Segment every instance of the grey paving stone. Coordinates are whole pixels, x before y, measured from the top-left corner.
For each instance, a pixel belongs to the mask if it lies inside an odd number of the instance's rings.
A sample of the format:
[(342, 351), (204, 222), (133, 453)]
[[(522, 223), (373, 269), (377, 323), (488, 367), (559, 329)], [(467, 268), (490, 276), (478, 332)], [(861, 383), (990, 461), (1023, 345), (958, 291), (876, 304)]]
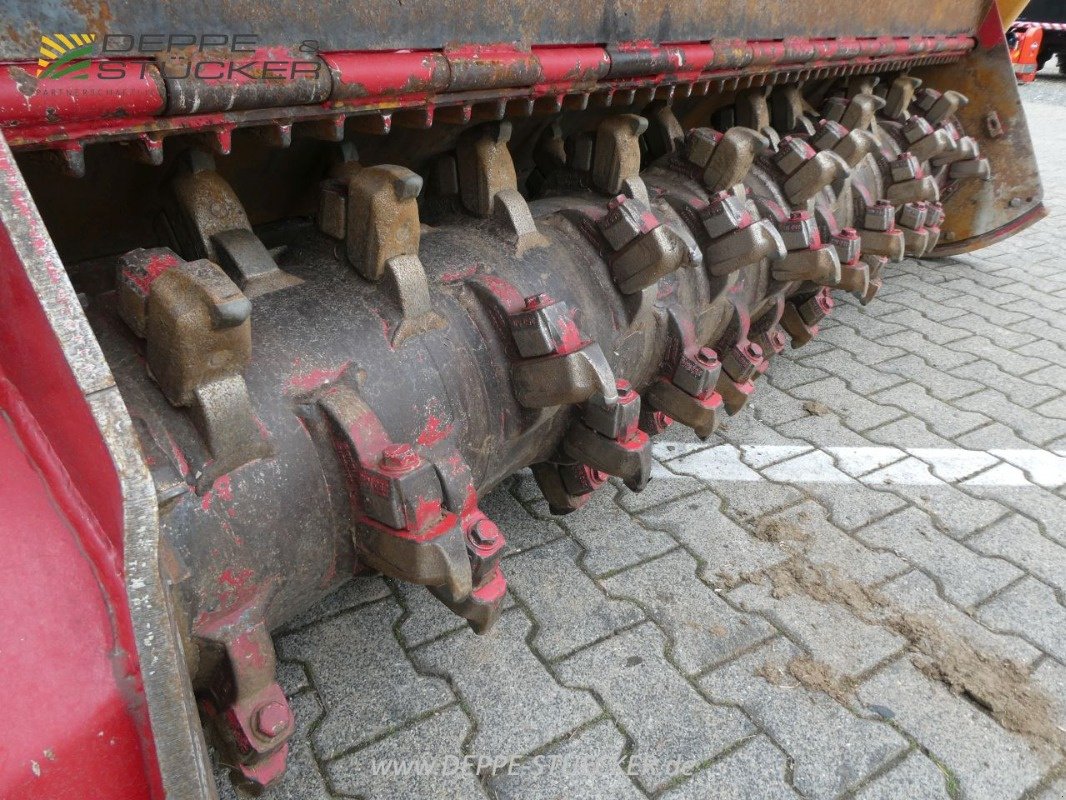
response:
[(644, 615), (640, 608), (630, 603), (610, 599), (577, 565), (582, 552), (573, 540), (565, 538), (506, 560), (506, 570), (510, 590), (525, 603), (537, 624), (532, 646), (544, 659), (553, 660), (643, 619)]
[(857, 532), (858, 538), (871, 546), (890, 550), (921, 569), (938, 581), (946, 598), (964, 608), (970, 608), (1019, 577), (1022, 572), (1005, 561), (978, 555), (939, 530), (927, 514), (913, 508), (908, 508)]
[(1046, 766), (1023, 738), (1007, 732), (965, 700), (954, 695), (944, 686), (927, 678), (906, 660), (901, 660), (889, 668), (880, 671), (859, 688), (859, 699), (868, 706), (877, 705), (892, 712), (893, 721), (953, 772), (967, 800), (1005, 800), (1018, 797), (1038, 781)]
[(773, 684), (757, 673), (762, 669), (783, 666), (800, 651), (785, 641), (778, 640), (704, 676), (699, 682), (701, 690), (714, 701), (738, 704), (794, 761), (794, 786), (805, 796), (811, 798), (832, 798), (861, 782), (907, 749), (907, 742), (886, 724), (861, 719), (822, 693), (809, 691), (793, 683)]
[(791, 441), (802, 440), (816, 445), (829, 446), (861, 447), (871, 445), (868, 439), (844, 426), (837, 415), (831, 412), (824, 415), (812, 414), (800, 419), (778, 426), (778, 430)]
[(898, 331), (874, 341), (861, 335), (851, 328), (841, 325), (823, 331), (819, 334), (818, 341), (849, 352), (861, 363), (869, 365), (903, 355), (903, 350), (898, 346), (892, 346), (891, 338), (906, 334)]
[(756, 391), (744, 409), (753, 414), (757, 420), (769, 426), (776, 426), (782, 423), (805, 417), (807, 413), (802, 406), (802, 401), (768, 383), (763, 382), (757, 385)]
[(960, 637), (968, 642), (979, 652), (1014, 661), (1023, 665), (1033, 664), (1041, 655), (1040, 651), (1017, 636), (993, 632), (978, 622), (974, 617), (941, 598), (933, 580), (920, 571), (914, 570), (891, 581), (879, 588), (879, 593), (889, 601), (887, 608), (880, 609), (880, 616), (887, 619), (894, 615), (904, 614), (931, 618), (946, 633)]
[(846, 303), (842, 302), (837, 304), (831, 317), (834, 324), (846, 325), (855, 331), (875, 341), (885, 336), (905, 330), (908, 326), (904, 323), (889, 319), (888, 309), (881, 308), (876, 305), (864, 307), (856, 303)]
[(400, 647), (391, 628), (403, 612), (391, 598), (361, 607), (355, 611), (323, 621), (279, 638), (275, 643), (281, 659), (302, 661), (309, 670), (314, 688), (325, 707), (325, 715), (311, 737), (316, 753), (322, 758), (329, 758), (344, 750), (357, 746), (456, 700), (443, 681), (418, 674)]
[(667, 505), (642, 514), (641, 519), (646, 525), (668, 531), (705, 565), (704, 578), (713, 583), (719, 573), (731, 579), (737, 576), (762, 569), (788, 559), (788, 553), (772, 543), (758, 540), (719, 510), (720, 499), (709, 491)]
[(836, 572), (865, 586), (873, 585), (909, 570), (909, 565), (896, 555), (868, 548), (833, 524), (828, 517), (826, 509), (811, 500), (767, 517), (764, 524), (791, 532), (801, 537), (798, 541), (784, 541), (781, 545), (790, 552), (800, 553), (811, 563), (831, 565)]
[(906, 798), (922, 798), (922, 800), (953, 800), (947, 790), (945, 774), (933, 761), (918, 751), (912, 751), (901, 763), (869, 783), (855, 795), (855, 800), (902, 800)]
[[(270, 788), (270, 800), (305, 800), (309, 798), (325, 798), (331, 795), (313, 754), (308, 737), (310, 729), (322, 714), (321, 704), (312, 693), (304, 693), (288, 699), (295, 722), (295, 728), (289, 742), (289, 751), (286, 771), (279, 781)], [(227, 771), (219, 765), (216, 753), (215, 766), (216, 783), (219, 789), (219, 800), (246, 800), (252, 796), (242, 789), (237, 789), (231, 781)]]
[(533, 515), (504, 487), (500, 487), (480, 499), (479, 507), (487, 516), (497, 524), (504, 536), (507, 543), (506, 554), (517, 553), (563, 536), (565, 532), (553, 519), (540, 518)]
[(881, 316), (882, 319), (899, 324), (902, 328), (917, 331), (935, 343), (945, 345), (968, 336), (968, 331), (955, 326), (958, 320), (963, 318), (967, 315), (953, 318), (949, 323), (941, 323), (933, 320), (913, 309), (906, 309)]
[(1061, 395), (1061, 390), (1039, 382), (1035, 382), (1026, 377), (1019, 376), (1017, 372), (1006, 372), (991, 362), (980, 359), (956, 368), (950, 374), (978, 384), (982, 387), (991, 387), (1004, 394), (1013, 402), (1029, 408)]
[(1049, 785), (1037, 795), (1036, 800), (1061, 800), (1066, 797), (1066, 776), (1063, 776)]
[(585, 507), (562, 518), (562, 523), (574, 538), (578, 540), (586, 550), (584, 565), (593, 575), (601, 575), (630, 566), (646, 559), (663, 553), (676, 545), (671, 538), (660, 531), (646, 529), (630, 515), (614, 503), (609, 492), (600, 492), (595, 494)]
[(915, 457), (910, 457), (862, 477), (863, 483), (890, 491), (906, 500), (914, 507), (929, 514), (937, 528), (956, 538), (964, 538), (1004, 516), (1008, 512), (1003, 506), (993, 501), (975, 497), (936, 477), (928, 463)]
[(976, 394), (965, 397), (955, 401), (958, 406), (982, 413), (1012, 428), (1019, 437), (1035, 445), (1040, 445), (1066, 434), (1066, 419), (1043, 416), (1035, 411), (1016, 405), (1001, 393), (992, 389), (987, 389)]
[[(819, 367), (789, 358), (775, 358), (771, 362), (765, 378), (774, 386), (780, 390), (787, 391), (797, 386), (828, 377), (828, 373)], [(816, 357), (808, 356), (807, 357), (813, 359)]]
[(1034, 521), (1017, 515), (1013, 515), (971, 539), (969, 543), (980, 552), (1013, 561), (1027, 571), (1062, 592), (1066, 592), (1066, 548), (1044, 536)]
[(469, 631), (447, 637), (413, 651), (412, 658), (421, 669), (447, 677), (473, 716), (477, 727), (471, 746), (473, 752), (491, 756), (522, 755), (545, 745), (598, 715), (601, 709), (587, 692), (560, 686), (525, 644), (531, 628), (529, 621), (517, 610), (502, 615), (496, 626), (487, 634), (478, 636)]
[(915, 417), (908, 416), (880, 427), (864, 432), (864, 436), (871, 441), (880, 444), (908, 448), (912, 447), (929, 448), (951, 448), (957, 446), (954, 442), (932, 432), (924, 421)]
[(624, 510), (631, 514), (635, 514), (644, 510), (699, 491), (704, 488), (704, 484), (694, 477), (679, 475), (667, 469), (659, 461), (653, 461), (650, 482), (642, 492), (636, 493), (622, 486), (616, 487), (615, 502)]
[(1050, 658), (1046, 658), (1032, 674), (1032, 683), (1044, 693), (1045, 697), (1049, 700), (1052, 722), (1062, 730), (1066, 732), (1066, 666)]
[(1019, 485), (1006, 487), (978, 486), (969, 489), (975, 493), (995, 500), (1009, 506), (1021, 515), (1035, 519), (1042, 527), (1044, 534), (1061, 545), (1066, 547), (1066, 499), (1045, 489), (1029, 485)]
[(613, 596), (633, 599), (640, 603), (669, 638), (671, 660), (684, 672), (690, 675), (728, 659), (736, 653), (771, 637), (777, 632), (760, 616), (736, 611), (697, 577), (697, 563), (689, 554), (678, 551), (624, 571), (603, 581), (604, 588)]
[(779, 426), (771, 427), (757, 418), (753, 407), (747, 407), (736, 415), (728, 418), (721, 423), (715, 437), (710, 440), (708, 444), (718, 444), (718, 440), (736, 445), (762, 445), (789, 444), (788, 437), (778, 430)]
[(883, 343), (893, 346), (897, 350), (896, 357), (903, 355), (903, 351), (917, 355), (927, 362), (930, 366), (936, 369), (947, 370), (975, 360), (976, 356), (967, 352), (961, 352), (956, 349), (942, 346), (931, 342), (919, 333), (914, 331), (905, 331), (886, 338)]
[(954, 441), (959, 447), (977, 450), (989, 450), (999, 448), (1029, 448), (1033, 446), (1032, 442), (1020, 438), (1014, 430), (999, 422), (993, 422), (992, 424), (984, 426), (961, 436), (956, 437)]
[(841, 378), (833, 377), (792, 389), (792, 394), (799, 398), (821, 402), (840, 417), (849, 428), (860, 432), (886, 423), (904, 415), (904, 410), (888, 406), (882, 405), (850, 390)]
[(846, 483), (804, 483), (799, 485), (805, 493), (818, 500), (821, 504), (829, 509), (832, 523), (843, 530), (852, 532), (905, 506), (905, 501), (890, 492), (879, 491), (854, 480)]
[[(465, 628), (467, 624), (465, 620), (454, 613), (435, 597), (423, 586), (397, 581), (393, 584), (402, 604), (407, 610), (407, 614), (400, 624), (398, 631), (402, 644), (409, 649), (447, 633)], [(503, 608), (513, 607), (513, 600), (509, 594), (504, 599)], [(504, 574), (508, 572), (507, 562), (504, 560)]]
[(803, 487), (778, 484), (767, 481), (731, 486), (716, 486), (715, 491), (722, 500), (724, 511), (735, 520), (746, 525), (753, 525), (767, 515), (798, 502), (804, 498)]
[(294, 630), (312, 624), (320, 619), (352, 609), (364, 604), (385, 598), (390, 594), (388, 586), (380, 576), (373, 577), (357, 577), (349, 581), (335, 591), (326, 596), (312, 607), (284, 625), (283, 631)]
[(302, 664), (291, 662), (277, 661), (276, 671), (278, 682), (286, 696), (292, 696), (311, 687), (310, 680)]
[[(968, 308), (956, 308), (953, 304), (953, 300), (959, 301), (960, 295), (950, 294), (948, 298), (935, 301), (916, 291), (917, 288), (926, 289), (921, 283), (914, 282), (910, 284), (913, 288), (903, 285), (891, 294), (890, 298), (892, 305), (904, 308), (914, 309), (926, 317), (941, 322), (967, 313)], [(967, 301), (967, 306), (972, 306), (972, 302)]]
[(759, 735), (751, 738), (734, 751), (716, 761), (706, 768), (695, 773), (692, 778), (662, 795), (663, 800), (777, 800), (790, 800), (801, 797), (787, 784), (787, 761), (785, 755), (765, 736)]
[(451, 800), (485, 800), (486, 795), (472, 770), (463, 768), (461, 745), (471, 725), (459, 707), (452, 706), (363, 749), (346, 755), (328, 764), (327, 769), (332, 784), (347, 796), (359, 796), (381, 800), (409, 800), (413, 798), (447, 798)]
[(1038, 383), (1057, 389), (1061, 393), (1066, 385), (1066, 366), (1057, 364), (1053, 364), (1046, 367), (1025, 374), (1024, 379), (1029, 382)]
[(490, 780), (495, 800), (599, 800), (603, 798), (622, 800), (642, 800), (645, 796), (634, 784), (626, 772), (628, 765), (622, 762), (625, 739), (610, 721), (601, 721), (534, 757), (517, 762), (509, 771), (503, 770)]
[(950, 439), (993, 421), (983, 414), (961, 410), (954, 405), (937, 399), (929, 394), (922, 386), (908, 382), (878, 393), (872, 397), (873, 401), (891, 405), (910, 415), (922, 419), (934, 433)]
[(776, 597), (775, 588), (765, 581), (759, 584), (745, 584), (729, 593), (729, 598), (745, 609), (763, 614), (817, 661), (827, 666), (837, 675), (858, 676), (900, 651), (904, 644), (903, 638), (882, 627), (865, 623), (841, 605), (819, 602), (804, 594), (792, 594)]
[(957, 368), (954, 374), (935, 369), (916, 355), (909, 354), (898, 358), (879, 363), (876, 368), (883, 372), (895, 374), (923, 387), (932, 397), (948, 401), (978, 391), (983, 387), (982, 383), (963, 377), (961, 371), (966, 369), (966, 365)]
[(1066, 662), (1066, 609), (1058, 601), (1052, 589), (1031, 577), (1026, 577), (981, 607), (977, 613), (980, 621), (996, 630), (1015, 633), (1025, 638), (1061, 662)]
[[(976, 314), (966, 314), (949, 321), (951, 326), (971, 333), (984, 339), (993, 341), (997, 347), (1011, 349), (1030, 343), (1038, 337), (1016, 326), (1013, 330), (1007, 327), (1001, 322), (993, 322)], [(1000, 310), (999, 317), (1010, 316), (1009, 312), (1005, 313)], [(975, 270), (970, 273), (974, 275), (980, 274), (980, 270)]]
[[(665, 766), (671, 762), (701, 764), (727, 749), (738, 739), (752, 732), (753, 728), (745, 716), (735, 709), (713, 705), (702, 698), (665, 658), (663, 651), (666, 641), (652, 625), (646, 624), (613, 637), (576, 654), (558, 665), (559, 674), (568, 684), (591, 687), (633, 742), (632, 757), (643, 761), (650, 768), (641, 770), (635, 779), (648, 791), (660, 790), (672, 780)], [(660, 768), (652, 768), (652, 759), (659, 761)]]
[(852, 391), (864, 396), (887, 388), (902, 382), (902, 378), (895, 374), (870, 367), (857, 360), (852, 353), (842, 350), (833, 350), (811, 359), (811, 365), (819, 365), (832, 376), (837, 376), (843, 379)]

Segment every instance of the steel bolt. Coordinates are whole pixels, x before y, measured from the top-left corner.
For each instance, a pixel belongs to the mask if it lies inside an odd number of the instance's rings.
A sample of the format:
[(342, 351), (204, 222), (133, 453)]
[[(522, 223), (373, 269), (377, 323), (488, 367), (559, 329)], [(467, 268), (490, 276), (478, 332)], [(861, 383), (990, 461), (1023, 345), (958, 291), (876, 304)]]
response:
[(544, 293), (538, 293), (538, 294), (525, 298), (524, 305), (524, 309), (528, 311), (536, 310), (550, 303), (551, 301), (548, 295)]
[(712, 367), (718, 364), (718, 357), (716, 351), (708, 347), (704, 347), (699, 350), (696, 357), (699, 362)]
[(382, 468), (387, 471), (394, 472), (404, 472), (412, 470), (420, 464), (420, 457), (409, 444), (405, 443), (387, 445), (382, 451), (380, 462)]
[(763, 352), (761, 346), (754, 342), (749, 341), (745, 349), (748, 356), (755, 362), (763, 358)]
[(255, 729), (258, 734), (267, 739), (272, 739), (278, 736), (288, 728), (290, 723), (290, 714), (283, 702), (271, 701), (259, 708), (255, 715)]
[(483, 519), (476, 522), (469, 532), (470, 541), (476, 546), (485, 548), (494, 546), (499, 541), (500, 533), (498, 528), (491, 520)]

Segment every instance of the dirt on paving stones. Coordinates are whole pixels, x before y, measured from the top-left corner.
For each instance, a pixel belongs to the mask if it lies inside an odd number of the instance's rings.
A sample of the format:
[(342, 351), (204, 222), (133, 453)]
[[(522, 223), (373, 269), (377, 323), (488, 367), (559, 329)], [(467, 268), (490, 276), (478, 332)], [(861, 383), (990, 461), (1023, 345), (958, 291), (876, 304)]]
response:
[(756, 523), (753, 532), (754, 537), (764, 542), (778, 543), (789, 541), (803, 542), (809, 540), (810, 534), (801, 527), (791, 521), (779, 518), (761, 519)]
[(976, 650), (968, 641), (943, 629), (929, 616), (894, 613), (884, 622), (888, 627), (906, 638), (913, 653), (912, 662), (926, 675), (945, 684), (955, 694), (967, 697), (981, 707), (1006, 729), (1066, 750), (1066, 738), (1053, 721), (1051, 701), (1044, 693), (1031, 684), (1028, 670), (1013, 661), (997, 658)]
[[(801, 555), (795, 555), (779, 565), (738, 576), (738, 582), (769, 583), (772, 596), (778, 599), (797, 594), (803, 594), (821, 603), (833, 603), (846, 607), (864, 622), (885, 627), (905, 638), (913, 663), (927, 676), (942, 683), (957, 695), (966, 697), (983, 709), (1005, 729), (1021, 734), (1038, 744), (1050, 744), (1066, 753), (1066, 736), (1053, 721), (1052, 704), (1047, 695), (1031, 683), (1029, 672), (1021, 665), (980, 652), (965, 639), (944, 629), (931, 617), (900, 611), (882, 595), (841, 574), (834, 565), (812, 563)], [(822, 692), (845, 705), (852, 699), (855, 685), (851, 679), (837, 674), (826, 665), (806, 656), (800, 656), (783, 665), (763, 664), (756, 673), (776, 685), (784, 685), (790, 676), (807, 689)]]

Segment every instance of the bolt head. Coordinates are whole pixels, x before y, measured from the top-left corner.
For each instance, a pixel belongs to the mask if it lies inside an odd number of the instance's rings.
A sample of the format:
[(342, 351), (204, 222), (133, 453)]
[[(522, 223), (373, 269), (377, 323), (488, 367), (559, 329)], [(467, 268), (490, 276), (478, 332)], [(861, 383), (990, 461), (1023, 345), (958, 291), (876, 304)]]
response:
[(500, 538), (500, 532), (497, 526), (491, 520), (483, 519), (475, 523), (470, 530), (469, 535), (470, 540), (475, 546), (486, 548), (491, 547), (497, 544)]
[(705, 347), (700, 349), (696, 356), (699, 361), (704, 364), (712, 367), (718, 364), (718, 357), (716, 351), (709, 347)]
[(266, 739), (272, 739), (278, 736), (288, 729), (291, 723), (291, 713), (285, 704), (277, 701), (272, 701), (265, 704), (256, 711), (255, 718), (255, 729), (257, 733)]
[(549, 304), (551, 301), (548, 295), (544, 293), (538, 293), (538, 294), (525, 298), (524, 305), (524, 310), (535, 310)]
[(394, 472), (404, 472), (409, 471), (419, 466), (421, 460), (419, 456), (409, 444), (405, 443), (387, 445), (381, 452), (380, 465), (384, 470)]

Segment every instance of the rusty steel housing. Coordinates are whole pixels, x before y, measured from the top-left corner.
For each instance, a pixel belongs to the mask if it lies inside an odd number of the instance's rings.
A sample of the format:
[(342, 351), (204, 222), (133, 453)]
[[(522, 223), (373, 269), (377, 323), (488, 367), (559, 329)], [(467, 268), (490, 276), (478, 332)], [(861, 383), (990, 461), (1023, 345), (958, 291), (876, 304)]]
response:
[(375, 572), (423, 585), (479, 632), (493, 624), (507, 587), (500, 561), (507, 536), (478, 508), (478, 499), (514, 471), (530, 466), (554, 514), (576, 510), (613, 475), (638, 492), (650, 481), (650, 437), (675, 423), (709, 438), (723, 417), (741, 411), (775, 353), (810, 342), (841, 291), (871, 302), (895, 260), (971, 250), (1034, 221), (1043, 213), (1038, 179), (994, 7), (977, 3), (854, 5), (852, 19), (834, 13), (835, 37), (799, 7), (737, 22), (733, 37), (700, 37), (695, 5), (680, 4), (668, 21), (645, 8), (628, 39), (596, 35), (589, 5), (579, 3), (539, 45), (446, 46), (383, 20), (382, 43), (421, 50), (365, 53), (358, 37), (313, 55), (275, 48), (270, 57), (322, 68), (280, 84), (167, 77), (164, 63), (144, 62), (115, 85), (123, 113), (42, 98), (26, 64), (4, 66), (0, 103), (5, 131), (123, 397), (138, 453), (152, 478), (158, 511), (161, 574), (177, 636), (174, 647), (230, 765), (247, 781), (266, 786), (283, 771), (293, 719), (275, 676), (270, 632), (352, 577)]

